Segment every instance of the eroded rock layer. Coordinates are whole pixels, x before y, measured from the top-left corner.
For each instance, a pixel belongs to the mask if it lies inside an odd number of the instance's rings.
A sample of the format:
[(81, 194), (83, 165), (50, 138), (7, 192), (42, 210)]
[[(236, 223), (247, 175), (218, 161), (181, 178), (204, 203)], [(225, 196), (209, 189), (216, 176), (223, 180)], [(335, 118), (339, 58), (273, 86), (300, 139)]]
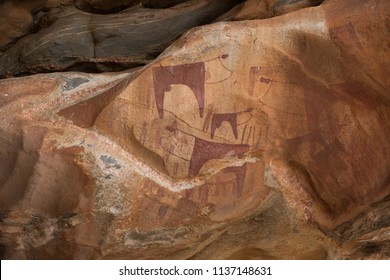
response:
[[(187, 30), (200, 25), (210, 23), (220, 15), (226, 12), (240, 2), (239, 0), (216, 1), (212, 0), (197, 0), (180, 4), (164, 9), (150, 9), (137, 5), (113, 14), (95, 14), (82, 11), (72, 6), (66, 7), (55, 19), (49, 19), (50, 26), (42, 29), (38, 32), (22, 38), (0, 56), (0, 77), (7, 77), (35, 73), (70, 70), (102, 72), (106, 71), (121, 70), (139, 65), (143, 65), (153, 59), (160, 53), (175, 39)], [(31, 17), (26, 8), (24, 12)], [(46, 18), (51, 18), (49, 14)]]
[[(76, 72), (43, 74), (0, 81), (0, 240), (3, 258), (50, 259), (161, 259), (389, 259), (390, 172), (390, 107), (390, 6), (388, 1), (330, 0), (320, 5), (264, 20), (216, 23), (193, 29), (184, 35), (147, 66), (117, 73), (91, 74)], [(312, 3), (317, 1), (301, 1), (305, 7)]]

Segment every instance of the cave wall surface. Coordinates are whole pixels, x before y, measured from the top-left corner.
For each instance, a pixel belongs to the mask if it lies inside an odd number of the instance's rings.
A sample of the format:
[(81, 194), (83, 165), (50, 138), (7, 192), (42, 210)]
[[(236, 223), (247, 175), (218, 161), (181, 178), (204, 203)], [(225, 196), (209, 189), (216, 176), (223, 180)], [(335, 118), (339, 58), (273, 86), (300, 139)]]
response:
[[(168, 1), (165, 7), (155, 1), (117, 1), (115, 6), (104, 6), (102, 1), (38, 1), (16, 7), (30, 15), (35, 31), (24, 29), (1, 38), (0, 73), (5, 79), (0, 80), (0, 248), (2, 259), (390, 259), (390, 91), (390, 3), (386, 0), (268, 1), (210, 1)], [(15, 8), (14, 2), (6, 1), (0, 4)], [(155, 56), (180, 35), (177, 39), (156, 58)], [(114, 58), (109, 52), (113, 49), (118, 56)], [(170, 25), (176, 33), (165, 30)]]

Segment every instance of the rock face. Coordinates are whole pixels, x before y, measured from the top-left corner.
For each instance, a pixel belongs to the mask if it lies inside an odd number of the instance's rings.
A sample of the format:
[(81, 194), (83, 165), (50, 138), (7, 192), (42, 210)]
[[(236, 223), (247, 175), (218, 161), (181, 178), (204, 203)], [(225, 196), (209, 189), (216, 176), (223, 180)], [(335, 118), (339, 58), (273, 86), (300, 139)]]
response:
[(31, 29), (34, 21), (32, 13), (39, 8), (40, 8), (45, 1), (20, 1), (17, 3), (14, 1), (0, 1), (0, 50), (1, 52), (7, 49), (7, 48), (12, 42), (28, 33)]
[(263, 19), (281, 15), (304, 8), (314, 6), (321, 4), (324, 0), (248, 0), (243, 3), (237, 6), (228, 13), (221, 18), (237, 21), (242, 20)]
[[(2, 258), (39, 259), (198, 259), (389, 259), (390, 173), (390, 107), (390, 6), (387, 0), (329, 0), (320, 5), (264, 20), (216, 23), (193, 29), (184, 35), (147, 66), (117, 73), (92, 74), (76, 72), (44, 74), (0, 80), (0, 194)], [(6, 52), (18, 50), (18, 43)]]
[(0, 56), (0, 77), (8, 77), (23, 74), (67, 70), (101, 71), (118, 70), (137, 65), (142, 65), (153, 59), (160, 53), (175, 39), (180, 35), (193, 27), (211, 22), (219, 15), (224, 13), (241, 1), (235, 0), (220, 1), (214, 0), (195, 0), (165, 9), (148, 9), (141, 6), (134, 6), (118, 13), (106, 15), (83, 12), (73, 7), (69, 7), (62, 12), (54, 23), (37, 33), (22, 38), (13, 46)]

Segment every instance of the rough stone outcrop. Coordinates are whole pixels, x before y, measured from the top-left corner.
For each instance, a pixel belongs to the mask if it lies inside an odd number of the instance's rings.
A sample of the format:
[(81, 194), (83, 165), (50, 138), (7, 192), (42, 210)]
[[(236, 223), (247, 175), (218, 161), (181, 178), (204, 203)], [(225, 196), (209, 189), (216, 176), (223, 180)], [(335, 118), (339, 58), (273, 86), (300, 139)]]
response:
[(42, 29), (38, 32), (24, 37), (0, 56), (0, 77), (7, 77), (25, 74), (68, 70), (89, 71), (111, 71), (124, 69), (145, 64), (162, 52), (171, 42), (186, 31), (196, 26), (209, 23), (242, 1), (238, 0), (227, 0), (223, 1), (211, 0), (197, 0), (180, 4), (164, 9), (149, 9), (138, 5), (114, 14), (97, 14), (85, 12), (71, 6), (63, 10), (57, 18), (49, 20), (50, 26)]
[(3, 258), (116, 259), (389, 259), (390, 171), (390, 77), (390, 6), (387, 0), (329, 0), (320, 5), (264, 20), (216, 23), (193, 29), (184, 35), (147, 66), (117, 73), (92, 74), (75, 72), (43, 74), (0, 81), (0, 241)]
[(33, 16), (34, 11), (38, 9), (42, 6), (45, 1), (0, 1), (0, 54), (4, 51), (16, 40), (30, 32), (33, 26), (34, 21)]

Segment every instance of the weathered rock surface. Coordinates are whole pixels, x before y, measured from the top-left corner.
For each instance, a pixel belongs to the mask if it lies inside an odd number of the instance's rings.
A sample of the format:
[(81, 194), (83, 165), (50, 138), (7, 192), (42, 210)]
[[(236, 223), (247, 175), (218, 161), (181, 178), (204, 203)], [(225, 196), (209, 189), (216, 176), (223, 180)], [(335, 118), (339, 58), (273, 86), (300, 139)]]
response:
[(105, 71), (122, 70), (133, 66), (144, 65), (160, 53), (175, 39), (186, 31), (196, 26), (209, 23), (242, 1), (238, 0), (219, 1), (215, 0), (196, 0), (176, 5), (166, 9), (150, 9), (137, 5), (117, 13), (104, 15), (84, 12), (71, 6), (65, 9), (61, 14), (49, 27), (41, 29), (38, 33), (32, 34), (21, 39), (13, 46), (0, 56), (0, 77), (8, 77), (17, 75), (46, 72), (70, 70), (97, 71)]
[(128, 259), (300, 259), (389, 258), (390, 172), (390, 92), (390, 6), (387, 0), (329, 0), (321, 5), (265, 20), (217, 23), (194, 29), (184, 35), (148, 66), (124, 72), (105, 74), (68, 73), (44, 74), (0, 81), (0, 227), (3, 258)]
[(78, 0), (80, 1), (75, 1), (75, 5), (80, 9), (89, 12), (96, 13), (100, 13), (104, 14), (117, 12), (135, 5), (139, 4), (141, 2), (138, 0), (119, 0), (115, 1), (99, 0)]
[(14, 42), (14, 41), (30, 32), (33, 26), (33, 12), (41, 7), (45, 1), (0, 1), (0, 53), (6, 50), (8, 46)]
[(237, 6), (228, 13), (222, 16), (221, 19), (230, 20), (236, 20), (234, 21), (244, 20), (263, 19), (281, 15), (305, 8), (320, 5), (324, 0), (248, 0), (243, 3)]

